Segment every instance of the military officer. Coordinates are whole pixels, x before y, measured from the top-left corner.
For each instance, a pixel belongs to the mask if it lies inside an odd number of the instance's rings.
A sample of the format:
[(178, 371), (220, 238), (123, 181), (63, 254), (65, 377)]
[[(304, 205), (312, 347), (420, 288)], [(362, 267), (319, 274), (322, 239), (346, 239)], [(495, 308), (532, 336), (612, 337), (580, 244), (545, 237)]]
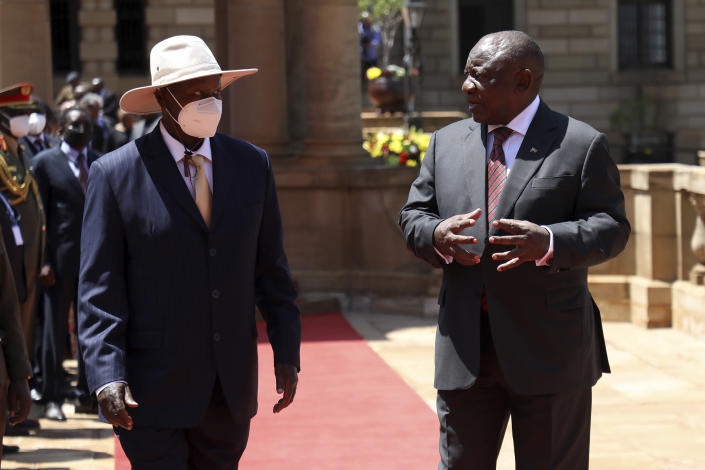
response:
[(40, 267), (43, 263), (45, 236), (45, 224), (44, 213), (36, 182), (31, 174), (28, 160), (17, 140), (27, 135), (29, 128), (29, 115), (37, 110), (29, 97), (34, 87), (30, 84), (24, 83), (5, 88), (0, 90), (0, 190), (16, 211), (20, 225), (23, 242), (26, 298), (19, 306), (22, 329), (26, 343), (27, 350), (31, 350), (30, 341), (34, 334), (34, 324), (37, 307)]

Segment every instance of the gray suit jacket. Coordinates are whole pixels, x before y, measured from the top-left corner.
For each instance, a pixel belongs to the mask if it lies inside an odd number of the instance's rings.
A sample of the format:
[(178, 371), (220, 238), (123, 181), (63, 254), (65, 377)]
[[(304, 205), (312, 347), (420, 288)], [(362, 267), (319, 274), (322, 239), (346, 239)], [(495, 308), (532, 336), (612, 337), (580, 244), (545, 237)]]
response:
[(478, 375), (480, 356), (480, 302), (483, 285), (487, 289), (490, 323), (499, 362), (508, 384), (515, 392), (523, 394), (545, 394), (595, 383), (603, 371), (609, 371), (599, 312), (587, 288), (588, 268), (615, 256), (624, 248), (631, 228), (626, 218), (618, 171), (610, 157), (605, 137), (586, 124), (551, 110), (542, 101), (520, 148), (499, 202), (497, 217), (525, 220), (550, 227), (554, 234), (554, 257), (550, 267), (538, 267), (531, 262), (501, 273), (495, 270), (500, 262), (491, 260), (491, 255), (506, 248), (489, 244), (487, 240), (497, 229), (488, 230), (486, 219), (486, 155), (487, 127), (468, 119), (450, 125), (434, 133), (418, 177), (412, 185), (407, 203), (401, 211), (400, 222), (409, 249), (433, 266), (441, 266), (442, 261), (433, 249), (433, 230), (444, 218), (482, 208), (483, 215), (473, 229), (466, 230), (480, 240), (472, 249), (481, 255), (481, 264), (465, 267), (455, 262), (443, 266), (444, 274), (439, 300), (440, 309), (436, 345), (435, 387), (442, 390), (470, 388)]

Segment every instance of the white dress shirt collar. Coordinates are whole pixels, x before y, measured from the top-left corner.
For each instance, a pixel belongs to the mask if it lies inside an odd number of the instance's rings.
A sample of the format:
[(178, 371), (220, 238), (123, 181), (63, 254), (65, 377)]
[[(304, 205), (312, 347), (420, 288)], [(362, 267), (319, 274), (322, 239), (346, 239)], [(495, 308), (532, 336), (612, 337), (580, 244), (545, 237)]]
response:
[(515, 133), (519, 133), (524, 137), (538, 109), (540, 102), (539, 96), (537, 95), (534, 100), (507, 124), (505, 125), (488, 125), (488, 133), (500, 127), (508, 127)]
[(62, 141), (60, 148), (62, 152), (68, 156), (71, 162), (75, 164), (80, 153), (86, 154), (86, 149), (83, 150), (83, 152), (80, 152), (69, 145), (66, 141)]
[[(161, 134), (166, 145), (175, 161), (178, 162), (183, 159), (185, 147), (182, 143), (172, 136), (165, 128), (162, 122), (160, 121), (159, 126)], [(192, 150), (193, 152), (202, 155), (208, 162), (212, 161), (212, 155), (210, 143), (210, 138), (205, 138), (200, 148)]]

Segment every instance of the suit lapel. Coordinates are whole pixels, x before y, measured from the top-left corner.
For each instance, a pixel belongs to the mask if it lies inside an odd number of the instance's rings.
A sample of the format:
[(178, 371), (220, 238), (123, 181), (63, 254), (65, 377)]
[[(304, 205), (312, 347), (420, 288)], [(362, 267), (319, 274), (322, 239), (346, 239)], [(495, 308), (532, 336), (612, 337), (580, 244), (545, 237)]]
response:
[(465, 212), (470, 212), (480, 207), (483, 212), (482, 216), (478, 219), (474, 232), (484, 237), (487, 229), (486, 213), (486, 159), (487, 125), (477, 125), (469, 131), (464, 141), (463, 150), (464, 159), (463, 157), (466, 188), (465, 194), (470, 198), (465, 201), (464, 206), (459, 209)]
[(187, 187), (169, 150), (161, 137), (160, 131), (158, 127), (142, 139), (136, 141), (141, 157), (152, 180), (157, 187), (170, 195), (183, 210), (190, 216), (192, 220), (204, 230), (208, 229)]
[[(540, 105), (518, 152), (500, 199), (497, 211), (496, 219), (507, 218), (511, 213), (518, 198), (542, 163), (557, 136), (557, 127), (552, 117), (550, 109), (541, 101)], [(490, 235), (494, 234), (497, 230), (490, 226)]]
[(64, 153), (61, 149), (57, 148), (56, 150), (57, 156), (57, 165), (65, 175), (65, 177), (72, 183), (70, 183), (76, 192), (77, 191), (83, 198), (84, 193), (79, 181), (69, 164), (69, 156)]
[(234, 175), (234, 169), (230, 168), (234, 161), (223, 146), (221, 140), (216, 136), (210, 139), (212, 160), (213, 189), (211, 227), (214, 228), (225, 209), (226, 203), (229, 199), (226, 195), (229, 188), (227, 184), (227, 175)]

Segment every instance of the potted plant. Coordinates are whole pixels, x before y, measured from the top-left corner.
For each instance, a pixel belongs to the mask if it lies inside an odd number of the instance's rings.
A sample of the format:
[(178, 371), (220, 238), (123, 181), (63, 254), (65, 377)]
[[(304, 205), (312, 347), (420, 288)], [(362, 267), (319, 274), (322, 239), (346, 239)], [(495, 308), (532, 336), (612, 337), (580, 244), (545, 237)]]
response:
[(372, 158), (381, 158), (387, 166), (400, 166), (417, 167), (422, 162), (428, 147), (431, 135), (415, 128), (411, 127), (410, 129), (381, 130), (377, 132), (372, 132), (367, 135), (363, 143), (363, 148), (369, 153)]
[(671, 135), (667, 130), (657, 124), (658, 113), (656, 104), (653, 99), (638, 90), (637, 96), (624, 102), (610, 114), (610, 125), (622, 133), (624, 140), (623, 162), (628, 163), (647, 163), (668, 162), (673, 161)]

